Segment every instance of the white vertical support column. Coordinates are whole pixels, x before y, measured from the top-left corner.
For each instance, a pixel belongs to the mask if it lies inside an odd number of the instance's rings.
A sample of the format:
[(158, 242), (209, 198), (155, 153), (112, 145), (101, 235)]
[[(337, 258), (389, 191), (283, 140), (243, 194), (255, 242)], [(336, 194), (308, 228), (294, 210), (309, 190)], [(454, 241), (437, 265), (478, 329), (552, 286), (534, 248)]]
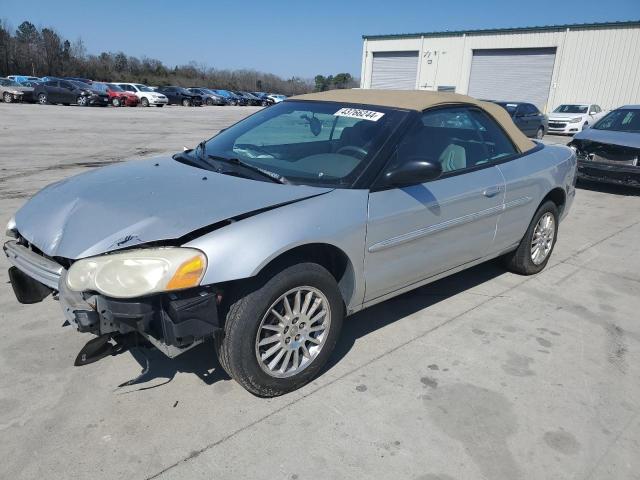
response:
[(424, 47), (424, 35), (422, 35), (421, 38), (419, 53), (418, 58), (418, 65), (416, 82), (416, 86), (415, 88), (419, 90), (420, 88), (422, 77), (421, 78), (422, 72), (423, 57)]
[(360, 88), (368, 88), (366, 87), (367, 81), (366, 83), (365, 77), (367, 70), (367, 64), (368, 54), (367, 49), (368, 45), (368, 41), (365, 37), (363, 44), (362, 63), (361, 69)]

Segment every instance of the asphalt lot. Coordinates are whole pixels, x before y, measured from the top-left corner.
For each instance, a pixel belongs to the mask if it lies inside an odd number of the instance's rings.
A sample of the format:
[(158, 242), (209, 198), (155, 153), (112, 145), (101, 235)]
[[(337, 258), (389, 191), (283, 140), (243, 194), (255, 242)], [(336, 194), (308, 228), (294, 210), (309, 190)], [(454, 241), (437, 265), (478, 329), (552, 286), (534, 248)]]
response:
[[(255, 398), (220, 372), (210, 344), (202, 345), (173, 361), (150, 353), (151, 369), (140, 384), (118, 387), (140, 374), (144, 359), (140, 352), (122, 354), (79, 369), (71, 364), (88, 337), (64, 327), (58, 304), (50, 299), (32, 306), (18, 305), (9, 286), (3, 257), (0, 279), (0, 478), (15, 479), (201, 479), (270, 479), (405, 478), (426, 480), (517, 479), (640, 479), (640, 258), (636, 255), (640, 233), (640, 194), (627, 189), (589, 185), (580, 187), (569, 218), (560, 226), (559, 240), (548, 268), (537, 276), (525, 277), (507, 273), (495, 263), (482, 265), (371, 308), (348, 319), (332, 363), (321, 377), (296, 393), (269, 400)], [(248, 107), (93, 108), (0, 104), (0, 221), (3, 225), (28, 197), (47, 184), (104, 163), (169, 153), (194, 144), (256, 109)], [(547, 136), (546, 142), (562, 142), (568, 139)]]

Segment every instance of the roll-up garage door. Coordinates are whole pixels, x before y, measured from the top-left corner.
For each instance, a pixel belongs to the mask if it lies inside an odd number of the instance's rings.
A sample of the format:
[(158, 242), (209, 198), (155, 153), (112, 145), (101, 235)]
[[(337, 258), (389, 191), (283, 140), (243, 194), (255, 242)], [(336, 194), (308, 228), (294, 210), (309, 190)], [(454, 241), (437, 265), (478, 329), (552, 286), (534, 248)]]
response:
[(474, 50), (468, 91), (470, 96), (480, 99), (529, 102), (535, 104), (542, 112), (546, 109), (555, 59), (555, 48), (529, 48), (525, 49), (498, 49)]
[(416, 88), (418, 64), (418, 51), (406, 51), (404, 52), (373, 52), (373, 58), (371, 88), (378, 89), (391, 89), (410, 90)]

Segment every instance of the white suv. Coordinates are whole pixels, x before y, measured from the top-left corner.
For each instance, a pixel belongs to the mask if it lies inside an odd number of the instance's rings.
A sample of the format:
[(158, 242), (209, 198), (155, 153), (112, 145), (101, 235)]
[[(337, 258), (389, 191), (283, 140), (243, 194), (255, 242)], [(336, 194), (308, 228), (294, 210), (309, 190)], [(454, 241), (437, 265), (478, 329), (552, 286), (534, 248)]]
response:
[(598, 105), (592, 104), (563, 104), (559, 106), (548, 115), (548, 134), (575, 134), (592, 125), (606, 114)]
[(126, 83), (117, 83), (117, 85), (127, 91), (132, 92), (140, 99), (141, 106), (146, 107), (153, 105), (160, 107), (162, 107), (168, 103), (168, 98), (164, 95), (156, 92), (148, 86), (142, 84)]

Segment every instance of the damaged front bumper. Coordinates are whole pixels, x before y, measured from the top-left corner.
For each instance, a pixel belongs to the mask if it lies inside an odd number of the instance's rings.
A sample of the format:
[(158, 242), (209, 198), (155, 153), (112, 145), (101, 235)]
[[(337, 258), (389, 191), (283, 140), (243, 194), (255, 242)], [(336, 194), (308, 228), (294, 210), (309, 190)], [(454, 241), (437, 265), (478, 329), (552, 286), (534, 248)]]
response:
[(173, 292), (156, 294), (134, 299), (114, 299), (97, 294), (75, 292), (68, 289), (66, 283), (66, 269), (56, 261), (42, 255), (16, 240), (10, 240), (4, 244), (3, 249), (12, 266), (9, 271), (10, 280), (18, 301), (22, 303), (37, 303), (50, 294), (60, 301), (66, 320), (81, 332), (93, 333), (97, 336), (139, 334), (169, 357), (175, 357), (211, 337), (219, 328), (217, 301), (219, 295), (214, 287), (208, 286)]

